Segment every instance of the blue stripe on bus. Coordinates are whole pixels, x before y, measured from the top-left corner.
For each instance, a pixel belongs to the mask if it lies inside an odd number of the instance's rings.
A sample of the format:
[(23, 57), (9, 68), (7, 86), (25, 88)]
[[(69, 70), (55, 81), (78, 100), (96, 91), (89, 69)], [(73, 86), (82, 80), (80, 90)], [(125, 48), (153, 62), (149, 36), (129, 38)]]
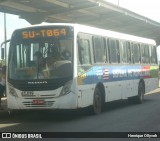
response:
[(83, 84), (90, 84), (98, 82), (107, 82), (118, 81), (129, 80), (145, 78), (151, 78), (158, 77), (158, 67), (156, 66), (94, 66), (88, 71), (84, 74), (78, 78), (80, 83)]

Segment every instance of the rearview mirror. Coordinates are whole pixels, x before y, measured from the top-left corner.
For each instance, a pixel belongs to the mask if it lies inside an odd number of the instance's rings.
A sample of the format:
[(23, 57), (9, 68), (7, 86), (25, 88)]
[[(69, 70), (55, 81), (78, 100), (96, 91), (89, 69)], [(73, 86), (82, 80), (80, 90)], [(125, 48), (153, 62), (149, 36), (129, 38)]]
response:
[(1, 59), (5, 59), (5, 52), (4, 48), (1, 48)]

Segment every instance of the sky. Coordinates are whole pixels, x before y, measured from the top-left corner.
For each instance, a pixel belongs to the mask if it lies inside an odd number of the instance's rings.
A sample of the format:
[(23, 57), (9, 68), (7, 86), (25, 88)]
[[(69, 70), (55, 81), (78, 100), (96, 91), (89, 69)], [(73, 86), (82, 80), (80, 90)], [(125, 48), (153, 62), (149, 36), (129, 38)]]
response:
[[(6, 14), (6, 18), (7, 34), (7, 39), (10, 39), (13, 31), (18, 28), (24, 27), (30, 25), (26, 20), (22, 19), (21, 20), (18, 16), (10, 14)], [(0, 11), (0, 45), (4, 40), (4, 13), (1, 13)]]
[[(160, 0), (105, 0), (107, 1), (114, 4), (118, 5), (129, 10), (139, 14), (148, 18), (154, 20), (158, 22), (160, 22)], [(6, 14), (7, 32), (7, 39), (10, 39), (13, 31), (18, 28), (24, 27), (30, 25), (28, 22), (23, 19), (20, 19), (19, 16), (8, 14)], [(4, 14), (0, 12), (0, 45), (4, 40)], [(159, 51), (160, 53), (160, 50)]]

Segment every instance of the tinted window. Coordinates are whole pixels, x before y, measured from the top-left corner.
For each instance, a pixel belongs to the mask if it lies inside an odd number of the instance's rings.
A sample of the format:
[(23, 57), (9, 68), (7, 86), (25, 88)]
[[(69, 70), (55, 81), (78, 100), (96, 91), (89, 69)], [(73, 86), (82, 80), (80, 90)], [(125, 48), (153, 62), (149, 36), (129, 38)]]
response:
[(80, 64), (91, 64), (90, 48), (89, 40), (85, 39), (79, 39), (78, 49), (79, 59)]
[(133, 44), (132, 45), (132, 49), (133, 47), (132, 51), (133, 55), (133, 59), (134, 63), (140, 63), (140, 53), (139, 44), (135, 43)]
[(121, 58), (123, 63), (128, 63), (128, 57), (129, 53), (128, 55), (128, 49), (127, 42), (125, 41), (120, 41), (121, 53)]
[(97, 63), (101, 63), (106, 61), (106, 57), (104, 45), (104, 41), (103, 38), (99, 37), (93, 37), (93, 41), (94, 45), (93, 43), (94, 53), (94, 62)]
[(149, 63), (149, 46), (147, 45), (141, 44), (141, 62), (143, 63), (147, 63), (145, 64)]
[(109, 58), (111, 63), (119, 63), (120, 61), (120, 57), (119, 50), (118, 41), (113, 39), (109, 39)]
[(156, 64), (157, 63), (157, 59), (156, 48), (155, 46), (151, 47), (150, 48), (150, 61), (152, 64)]

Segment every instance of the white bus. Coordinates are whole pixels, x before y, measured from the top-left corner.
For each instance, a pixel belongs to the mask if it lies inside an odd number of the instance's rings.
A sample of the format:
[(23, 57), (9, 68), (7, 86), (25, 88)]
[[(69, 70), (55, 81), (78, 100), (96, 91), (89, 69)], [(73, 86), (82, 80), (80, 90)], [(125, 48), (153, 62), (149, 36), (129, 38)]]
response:
[(6, 87), (8, 108), (11, 109), (76, 109), (91, 106), (94, 113), (97, 114), (101, 113), (106, 102), (122, 99), (128, 99), (131, 101), (138, 103), (142, 103), (144, 99), (144, 94), (154, 89), (158, 88), (158, 69), (156, 48), (156, 44), (154, 40), (142, 38), (115, 32), (77, 24), (67, 24), (61, 23), (59, 24), (37, 25), (25, 28), (15, 30), (11, 38), (9, 51), (7, 75)]

